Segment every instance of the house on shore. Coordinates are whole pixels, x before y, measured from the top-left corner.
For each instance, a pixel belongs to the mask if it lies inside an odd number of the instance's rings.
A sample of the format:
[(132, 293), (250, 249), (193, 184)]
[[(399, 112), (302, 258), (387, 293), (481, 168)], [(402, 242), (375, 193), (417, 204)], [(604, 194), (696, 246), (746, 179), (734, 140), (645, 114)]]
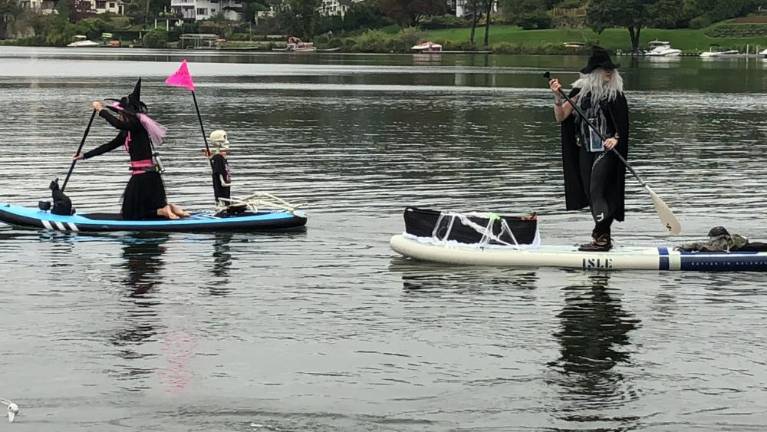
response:
[(238, 21), (242, 19), (243, 5), (242, 0), (171, 0), (171, 10), (177, 14), (185, 21), (198, 21), (212, 18), (218, 15), (222, 15), (226, 19), (232, 21)]

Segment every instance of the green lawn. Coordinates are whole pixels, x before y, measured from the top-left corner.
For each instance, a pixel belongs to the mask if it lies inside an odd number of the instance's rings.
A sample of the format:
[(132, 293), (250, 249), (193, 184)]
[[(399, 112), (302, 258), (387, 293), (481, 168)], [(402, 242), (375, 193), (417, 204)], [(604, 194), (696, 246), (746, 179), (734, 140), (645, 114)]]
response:
[[(490, 33), (490, 45), (505, 43), (531, 47), (541, 46), (551, 44), (558, 45), (564, 42), (594, 42), (606, 48), (626, 50), (630, 50), (630, 40), (628, 30), (621, 28), (606, 29), (600, 36), (589, 29), (562, 29), (524, 30), (516, 26), (502, 25), (491, 26)], [(646, 48), (649, 41), (657, 39), (671, 42), (672, 47), (688, 51), (706, 51), (713, 45), (729, 48), (744, 50), (746, 45), (750, 45), (752, 50), (757, 45), (763, 48), (767, 47), (767, 37), (737, 38), (711, 38), (704, 34), (705, 29), (659, 29), (649, 28), (642, 29), (640, 39), (642, 48)], [(427, 32), (428, 38), (435, 41), (463, 42), (469, 40), (470, 28), (436, 30)], [(481, 45), (484, 35), (484, 28), (478, 28), (475, 39)]]

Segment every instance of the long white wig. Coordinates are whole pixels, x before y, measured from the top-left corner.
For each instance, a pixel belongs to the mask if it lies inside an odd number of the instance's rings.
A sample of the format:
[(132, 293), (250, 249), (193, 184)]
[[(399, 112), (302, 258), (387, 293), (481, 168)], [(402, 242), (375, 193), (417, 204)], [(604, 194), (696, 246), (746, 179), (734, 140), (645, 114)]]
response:
[(617, 69), (613, 70), (610, 81), (604, 81), (601, 69), (596, 69), (588, 74), (580, 74), (579, 79), (572, 84), (572, 87), (581, 89), (580, 95), (585, 96), (591, 93), (591, 100), (596, 101), (605, 99), (609, 101), (615, 100), (619, 93), (623, 93), (623, 80)]

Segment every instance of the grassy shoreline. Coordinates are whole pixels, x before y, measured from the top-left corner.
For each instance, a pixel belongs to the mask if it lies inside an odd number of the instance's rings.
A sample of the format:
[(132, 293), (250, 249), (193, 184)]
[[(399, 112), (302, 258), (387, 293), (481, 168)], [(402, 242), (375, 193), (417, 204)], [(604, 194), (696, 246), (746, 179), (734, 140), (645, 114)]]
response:
[[(588, 45), (597, 44), (613, 51), (630, 52), (630, 40), (626, 28), (610, 28), (599, 34), (587, 28), (564, 28), (537, 30), (524, 30), (517, 26), (505, 25), (493, 25), (490, 30), (490, 52), (497, 54), (539, 54), (562, 55), (585, 52), (588, 48), (569, 48), (564, 46), (564, 42), (576, 42)], [(483, 50), (484, 27), (478, 27), (475, 34), (475, 45), (469, 43), (470, 28), (455, 28), (426, 31), (413, 28), (399, 29), (395, 28), (368, 30), (355, 36), (337, 37), (319, 36), (315, 41), (318, 48), (337, 48), (346, 53), (409, 53), (412, 46), (420, 41), (427, 40), (442, 44), (444, 50), (453, 51)], [(767, 49), (767, 25), (757, 28), (756, 34), (748, 37), (727, 36), (713, 37), (724, 29), (732, 30), (732, 22), (722, 22), (703, 29), (659, 29), (651, 28), (641, 29), (640, 46), (644, 49), (651, 40), (669, 41), (674, 48), (681, 49), (685, 54), (695, 55), (714, 47), (744, 51), (748, 45), (750, 53), (755, 53), (755, 49)], [(269, 51), (276, 46), (272, 41), (260, 40), (231, 40), (224, 43), (221, 48), (232, 50)], [(31, 46), (23, 41), (0, 40), (0, 46)]]
[[(630, 41), (628, 31), (624, 28), (608, 28), (602, 34), (598, 34), (587, 28), (566, 28), (538, 30), (524, 30), (515, 26), (497, 25), (490, 28), (490, 48), (501, 48), (505, 45), (515, 47), (520, 52), (537, 53), (542, 50), (552, 50), (554, 54), (559, 53), (563, 42), (575, 42), (596, 44), (612, 50), (630, 51)], [(665, 29), (645, 28), (640, 33), (640, 46), (645, 49), (651, 40), (660, 40), (669, 41), (673, 47), (691, 53), (706, 51), (712, 46), (744, 51), (747, 44), (752, 51), (756, 46), (767, 49), (767, 36), (757, 37), (711, 37), (706, 34), (707, 29)], [(427, 38), (436, 42), (443, 42), (448, 45), (464, 43), (469, 40), (470, 28), (458, 28), (424, 32)], [(478, 28), (474, 39), (481, 45), (484, 34), (484, 28)]]

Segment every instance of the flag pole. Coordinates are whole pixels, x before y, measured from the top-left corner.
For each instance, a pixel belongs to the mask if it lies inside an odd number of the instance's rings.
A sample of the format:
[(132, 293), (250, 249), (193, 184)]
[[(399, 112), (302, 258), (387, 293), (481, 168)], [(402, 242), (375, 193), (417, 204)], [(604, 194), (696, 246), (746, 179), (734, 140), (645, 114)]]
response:
[[(191, 91), (193, 98), (195, 108), (200, 126), (201, 131), (205, 145), (206, 152), (209, 156), (210, 150), (209, 145), (207, 140), (207, 136), (205, 131), (198, 104), (196, 97), (195, 91)], [(212, 168), (212, 161), (209, 160)]]
[[(207, 138), (196, 97), (195, 91), (192, 89), (191, 93), (193, 97), (194, 104), (200, 127), (204, 142), (206, 151), (206, 156), (211, 172), (213, 169), (213, 162), (210, 156), (211, 154)], [(215, 192), (215, 182), (211, 178), (214, 196), (214, 202), (217, 206), (218, 203)]]
[[(190, 91), (193, 97), (194, 104), (205, 146), (206, 156), (211, 170), (213, 170), (213, 163), (210, 157), (211, 153), (198, 104), (195, 91), (195, 85), (189, 72), (188, 69), (186, 60), (182, 60), (182, 64), (177, 71), (165, 80), (166, 85), (185, 88)], [(214, 189), (214, 203), (218, 205), (215, 194), (215, 183), (212, 178), (212, 185)]]

